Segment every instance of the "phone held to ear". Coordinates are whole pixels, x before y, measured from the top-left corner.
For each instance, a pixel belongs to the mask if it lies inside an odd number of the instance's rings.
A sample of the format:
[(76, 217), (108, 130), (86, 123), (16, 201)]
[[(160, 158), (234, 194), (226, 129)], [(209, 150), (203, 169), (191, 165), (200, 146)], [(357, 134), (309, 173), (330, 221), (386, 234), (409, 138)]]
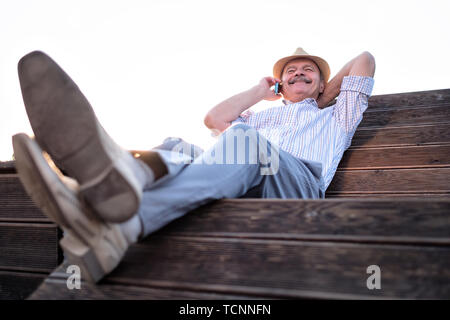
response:
[(281, 87), (282, 84), (278, 82), (276, 82), (275, 85), (274, 90), (275, 94), (279, 95), (278, 94), (280, 93)]

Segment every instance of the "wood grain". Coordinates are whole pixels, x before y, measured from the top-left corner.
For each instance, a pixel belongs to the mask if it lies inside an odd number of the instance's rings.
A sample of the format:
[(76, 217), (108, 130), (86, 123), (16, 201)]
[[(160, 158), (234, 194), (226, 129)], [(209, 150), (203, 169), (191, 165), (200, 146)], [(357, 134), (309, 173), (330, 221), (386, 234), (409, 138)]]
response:
[(0, 223), (0, 270), (9, 270), (30, 271), (48, 273), (52, 271), (61, 262), (61, 258), (58, 248), (58, 230), (56, 225), (52, 224)]
[(66, 286), (68, 275), (65, 271), (69, 264), (66, 262), (60, 266), (40, 286), (28, 299), (33, 300), (56, 300), (61, 298), (71, 300), (79, 299), (100, 300), (120, 300), (124, 299), (131, 300), (172, 300), (176, 299), (189, 300), (195, 299), (208, 300), (224, 300), (231, 299), (235, 300), (250, 299), (264, 299), (264, 298), (241, 294), (231, 294), (215, 292), (193, 291), (178, 289), (151, 287), (130, 285), (112, 284), (93, 285), (82, 281), (81, 290), (68, 290)]
[(369, 98), (369, 108), (383, 107), (390, 106), (388, 107), (405, 106), (425, 106), (443, 104), (448, 104), (450, 101), (450, 89), (441, 89), (437, 90), (422, 91), (412, 92), (406, 92), (389, 94), (381, 95), (376, 95)]
[(394, 169), (372, 170), (338, 170), (335, 175), (327, 191), (328, 192), (344, 192), (366, 194), (370, 196), (370, 193), (391, 193), (395, 194), (410, 193), (450, 193), (450, 186), (449, 182), (450, 172), (450, 168), (427, 168), (425, 169)]
[[(217, 238), (149, 236), (145, 241), (130, 248), (121, 264), (107, 277), (96, 286), (107, 297), (112, 286), (140, 287), (144, 290), (157, 288), (162, 289), (251, 296), (269, 298), (418, 298), (426, 299), (450, 297), (450, 271), (447, 267), (450, 260), (450, 249), (413, 246), (403, 246), (289, 241)], [(61, 300), (68, 297), (80, 299), (89, 297), (89, 291), (79, 290), (75, 293), (63, 288), (64, 282), (51, 282), (52, 277), (47, 280), (45, 289), (47, 297), (56, 292)], [(369, 265), (377, 265), (381, 267), (382, 290), (368, 290), (366, 286), (367, 275), (366, 270)], [(121, 292), (123, 287), (117, 287), (117, 292)]]
[(399, 199), (430, 200), (428, 199), (443, 200), (450, 199), (450, 193), (404, 193), (400, 194), (390, 193), (350, 193), (340, 192), (326, 191), (326, 199), (363, 199), (361, 198), (370, 199), (374, 199), (393, 200), (398, 201)]
[(374, 112), (370, 112), (364, 113), (363, 118), (358, 128), (381, 127), (394, 127), (415, 125), (438, 124), (448, 123), (450, 118), (450, 106), (444, 105), (442, 106), (418, 107), (396, 110), (398, 109), (385, 109)]
[(14, 272), (8, 271), (0, 271), (0, 300), (21, 300), (25, 299), (34, 291), (35, 291), (48, 275), (47, 273)]
[[(344, 154), (338, 168), (348, 170), (358, 169), (409, 168), (417, 168), (450, 167), (450, 145), (430, 145), (428, 146), (398, 147), (384, 147), (365, 149), (367, 148), (356, 148), (348, 149)], [(450, 180), (450, 176), (447, 178)]]
[(2, 271), (0, 269), (0, 300), (21, 300), (25, 299), (34, 291), (35, 291), (48, 275), (48, 274), (18, 272)]
[(358, 128), (353, 138), (351, 147), (372, 147), (395, 146), (408, 146), (432, 144), (450, 144), (450, 123), (445, 124), (435, 124), (412, 126), (377, 128)]
[[(403, 200), (399, 201), (346, 199), (315, 200), (228, 199), (214, 202), (193, 211), (131, 247), (119, 267), (95, 287), (84, 282), (82, 290), (72, 291), (66, 290), (63, 270), (53, 273), (33, 296), (36, 300), (50, 297), (83, 299), (92, 297), (134, 299), (136, 294), (149, 299), (161, 298), (161, 291), (178, 292), (183, 296), (199, 297), (203, 294), (218, 294), (221, 298), (230, 296), (252, 298), (328, 298), (337, 299), (360, 298), (418, 298), (422, 299), (445, 298), (450, 297), (450, 272), (447, 267), (450, 260), (450, 200)], [(382, 290), (368, 290), (366, 286), (366, 268), (374, 263), (382, 269)], [(162, 298), (174, 298), (180, 296), (169, 293)]]
[(388, 243), (431, 244), (443, 244), (450, 245), (450, 200), (401, 200), (395, 201), (370, 199), (366, 200), (354, 199), (297, 200), (263, 199), (225, 199), (204, 206), (193, 211), (159, 231), (154, 235), (182, 235), (195, 236), (282, 239), (348, 241)]
[(0, 174), (7, 173), (16, 173), (16, 171), (14, 161), (0, 161)]
[(50, 221), (36, 206), (30, 197), (29, 197), (20, 181), (17, 174), (0, 174), (0, 222), (9, 221), (38, 222), (45, 222), (50, 223)]

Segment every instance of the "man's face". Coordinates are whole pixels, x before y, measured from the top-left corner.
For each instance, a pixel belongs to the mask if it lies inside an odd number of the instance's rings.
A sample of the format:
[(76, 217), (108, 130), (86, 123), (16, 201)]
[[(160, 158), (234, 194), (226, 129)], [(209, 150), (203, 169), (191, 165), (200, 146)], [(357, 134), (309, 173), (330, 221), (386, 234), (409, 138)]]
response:
[(316, 64), (311, 60), (303, 58), (299, 58), (288, 62), (283, 70), (281, 81), (283, 82), (281, 93), (283, 94), (284, 98), (292, 102), (298, 102), (308, 98), (313, 98), (317, 100), (319, 93), (323, 92), (324, 88), (324, 81), (320, 79), (320, 70)]

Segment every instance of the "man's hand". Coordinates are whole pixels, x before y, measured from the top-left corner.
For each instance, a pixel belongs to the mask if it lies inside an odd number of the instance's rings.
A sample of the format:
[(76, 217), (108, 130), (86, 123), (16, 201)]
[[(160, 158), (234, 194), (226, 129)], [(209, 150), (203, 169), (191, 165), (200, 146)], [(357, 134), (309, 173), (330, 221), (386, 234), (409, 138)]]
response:
[(274, 101), (280, 98), (281, 98), (281, 94), (275, 94), (274, 90), (269, 89), (277, 83), (278, 82), (280, 84), (281, 80), (276, 78), (270, 77), (265, 77), (260, 80), (259, 85), (258, 85), (261, 91), (261, 96), (263, 97), (262, 99), (270, 101)]
[(317, 101), (319, 108), (324, 108), (334, 99), (339, 95), (342, 81), (345, 76), (364, 76), (373, 77), (375, 72), (375, 59), (369, 52), (365, 51), (347, 63), (325, 87), (324, 92), (320, 96)]
[(210, 110), (205, 117), (204, 122), (209, 129), (214, 129), (222, 132), (231, 125), (231, 122), (238, 118), (242, 112), (254, 105), (262, 100), (267, 100), (271, 101), (281, 98), (280, 94), (275, 94), (273, 90), (269, 89), (277, 82), (281, 80), (270, 77), (263, 77), (257, 85), (222, 102)]

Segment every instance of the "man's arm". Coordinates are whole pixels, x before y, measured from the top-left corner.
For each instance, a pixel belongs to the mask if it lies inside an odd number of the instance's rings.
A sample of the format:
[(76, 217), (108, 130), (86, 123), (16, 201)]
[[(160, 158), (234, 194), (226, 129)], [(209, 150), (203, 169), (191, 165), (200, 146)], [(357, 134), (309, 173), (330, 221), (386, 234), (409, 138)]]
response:
[(271, 77), (264, 77), (259, 83), (259, 84), (253, 87), (248, 90), (233, 96), (222, 102), (210, 110), (204, 118), (204, 124), (210, 129), (214, 129), (222, 132), (231, 125), (231, 122), (238, 118), (242, 112), (264, 99), (265, 100), (274, 100), (279, 99), (282, 95), (276, 95), (273, 90), (269, 89), (279, 80)]
[(375, 72), (375, 59), (369, 52), (365, 51), (347, 63), (336, 75), (333, 79), (328, 82), (322, 95), (317, 101), (319, 108), (324, 108), (334, 99), (339, 95), (342, 82), (345, 76), (364, 76), (373, 77)]

